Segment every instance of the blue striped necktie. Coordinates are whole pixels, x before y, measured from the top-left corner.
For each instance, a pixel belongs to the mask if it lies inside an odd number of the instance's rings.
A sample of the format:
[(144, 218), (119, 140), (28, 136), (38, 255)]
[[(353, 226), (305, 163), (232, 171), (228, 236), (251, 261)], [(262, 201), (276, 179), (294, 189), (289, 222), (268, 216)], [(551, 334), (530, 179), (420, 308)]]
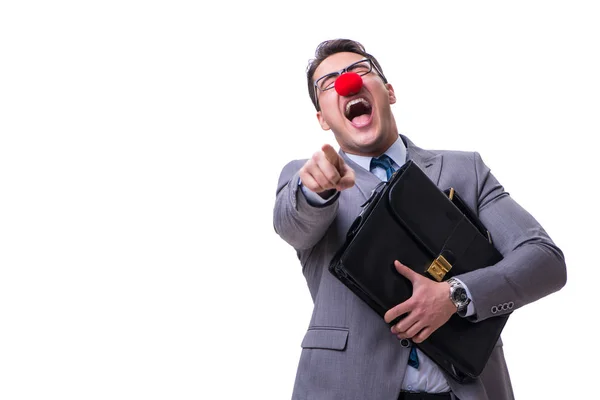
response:
[(386, 173), (388, 182), (391, 177), (395, 170), (394, 170), (393, 166), (393, 162), (391, 158), (385, 154), (384, 154), (379, 157), (371, 159), (371, 163), (370, 165), (371, 171), (376, 167), (382, 168)]
[(409, 355), (408, 364), (410, 366), (417, 369), (419, 368), (419, 362), (418, 355), (416, 349), (416, 348), (413, 343), (412, 347), (411, 345), (411, 350)]

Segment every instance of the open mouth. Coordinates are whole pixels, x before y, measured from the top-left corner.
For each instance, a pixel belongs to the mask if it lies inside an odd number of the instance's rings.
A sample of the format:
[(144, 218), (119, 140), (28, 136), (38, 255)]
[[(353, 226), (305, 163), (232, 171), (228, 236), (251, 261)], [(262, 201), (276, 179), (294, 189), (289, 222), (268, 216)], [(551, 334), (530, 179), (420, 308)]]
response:
[(356, 126), (363, 126), (367, 124), (370, 120), (372, 112), (372, 107), (366, 99), (362, 98), (357, 98), (352, 100), (346, 105), (345, 112), (345, 117), (350, 121)]

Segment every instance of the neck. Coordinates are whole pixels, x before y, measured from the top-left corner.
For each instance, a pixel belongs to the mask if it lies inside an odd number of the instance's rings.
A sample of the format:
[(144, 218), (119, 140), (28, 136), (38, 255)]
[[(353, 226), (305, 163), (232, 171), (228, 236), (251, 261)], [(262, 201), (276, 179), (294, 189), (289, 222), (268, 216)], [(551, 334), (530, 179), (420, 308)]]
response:
[(346, 148), (346, 146), (340, 146), (343, 151), (347, 154), (350, 154), (360, 156), (377, 157), (381, 155), (387, 151), (395, 142), (399, 137), (397, 133), (395, 136), (389, 136), (384, 139), (373, 148), (362, 148), (358, 149), (354, 148)]

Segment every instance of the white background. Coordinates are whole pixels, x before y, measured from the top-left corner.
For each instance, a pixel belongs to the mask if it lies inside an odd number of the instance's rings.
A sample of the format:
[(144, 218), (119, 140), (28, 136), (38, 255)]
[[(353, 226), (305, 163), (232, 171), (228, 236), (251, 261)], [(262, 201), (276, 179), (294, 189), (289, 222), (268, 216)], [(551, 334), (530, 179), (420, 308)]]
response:
[(540, 221), (566, 255), (569, 279), (565, 289), (515, 312), (502, 335), (517, 399), (591, 398), (597, 391), (597, 322), (598, 172), (596, 138), (600, 132), (599, 6), (593, 1), (435, 1), (299, 2), (237, 1), (118, 1), (4, 1), (0, 6), (0, 399), (290, 399), (302, 339), (313, 307), (293, 250), (274, 233), (271, 217), (279, 169), (291, 159), (308, 157), (324, 143), (336, 144), (331, 133), (320, 130), (306, 89), (305, 68), (320, 41), (344, 36), (360, 41), (378, 58), (399, 99), (393, 107), (400, 131), (423, 148), (476, 150), (515, 199)]

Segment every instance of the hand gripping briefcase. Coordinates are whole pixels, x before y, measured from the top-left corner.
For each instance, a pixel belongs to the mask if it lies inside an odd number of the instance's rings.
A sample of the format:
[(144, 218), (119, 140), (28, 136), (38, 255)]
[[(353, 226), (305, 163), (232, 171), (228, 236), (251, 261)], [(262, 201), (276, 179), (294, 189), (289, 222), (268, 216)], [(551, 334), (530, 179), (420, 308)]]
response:
[[(472, 211), (452, 188), (442, 192), (413, 161), (409, 161), (395, 172), (388, 182), (377, 187), (350, 228), (345, 242), (331, 261), (328, 270), (382, 317), (390, 309), (408, 299), (412, 294), (412, 284), (395, 270), (393, 262), (398, 260), (420, 274), (439, 281), (473, 270), (490, 266), (501, 260), (502, 256), (492, 244), (490, 234)], [(464, 383), (472, 380), (480, 375), (508, 319), (508, 315), (494, 317), (475, 323), (454, 314), (447, 323), (442, 326), (423, 342), (415, 345), (456, 380)]]

